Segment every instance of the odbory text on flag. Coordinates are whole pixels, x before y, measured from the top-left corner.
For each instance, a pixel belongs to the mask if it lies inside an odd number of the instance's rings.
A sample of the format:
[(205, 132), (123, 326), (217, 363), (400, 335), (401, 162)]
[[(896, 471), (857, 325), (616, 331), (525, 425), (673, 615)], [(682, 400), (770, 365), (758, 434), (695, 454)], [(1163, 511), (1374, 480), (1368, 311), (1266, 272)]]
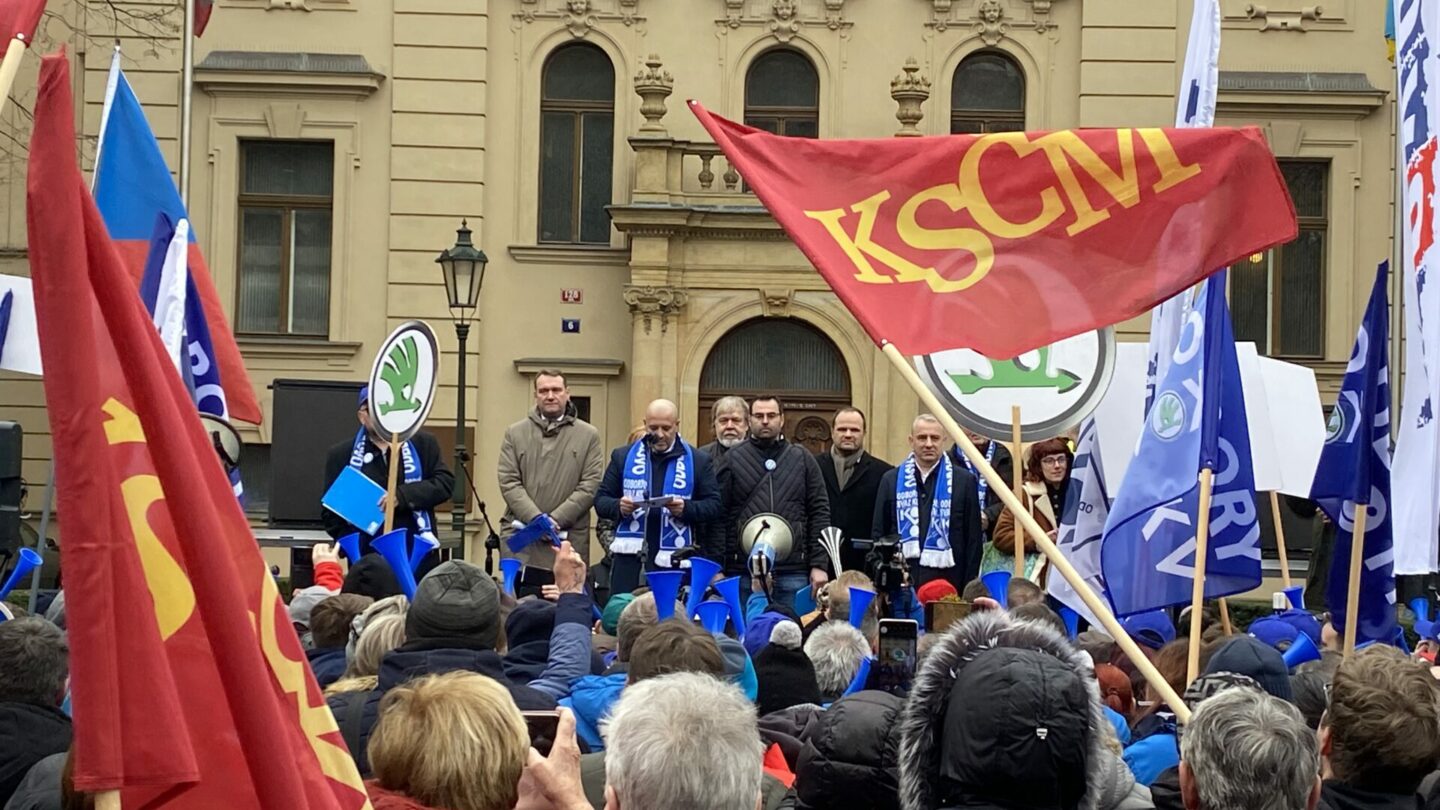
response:
[(1214, 471), (1204, 582), (1204, 595), (1211, 599), (1249, 590), (1260, 583), (1260, 535), (1242, 387), (1225, 293), (1225, 271), (1211, 275), (1186, 316), (1168, 373), (1160, 385), (1136, 451), (1108, 517), (1100, 551), (1102, 572), (1115, 613), (1125, 615), (1190, 602), (1195, 573), (1197, 525), (1200, 495), (1198, 472), (1205, 467)]
[(1389, 262), (1380, 263), (1367, 309), (1359, 330), (1335, 407), (1331, 413), (1326, 439), (1310, 494), (1336, 526), (1334, 553), (1325, 596), (1336, 626), (1341, 629), (1347, 604), (1351, 551), (1356, 513), (1361, 509), (1367, 509), (1357, 620), (1357, 639), (1389, 640), (1395, 629), (1394, 552), (1390, 503), (1390, 397), (1387, 365), (1388, 343), (1386, 282)]

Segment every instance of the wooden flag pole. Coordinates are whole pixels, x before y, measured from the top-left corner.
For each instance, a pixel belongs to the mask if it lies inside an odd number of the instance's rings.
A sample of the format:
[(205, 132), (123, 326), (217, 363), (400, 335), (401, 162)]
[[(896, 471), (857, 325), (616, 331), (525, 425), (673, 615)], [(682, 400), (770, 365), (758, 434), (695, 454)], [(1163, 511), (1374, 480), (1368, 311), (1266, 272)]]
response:
[(93, 795), (95, 810), (121, 810), (121, 795), (119, 790), (108, 790), (106, 791), (98, 792)]
[(1359, 587), (1364, 554), (1364, 540), (1368, 515), (1368, 504), (1355, 504), (1354, 528), (1352, 533), (1347, 592), (1343, 653), (1345, 657), (1350, 657), (1355, 652), (1357, 637), (1359, 597)]
[(18, 35), (8, 42), (3, 58), (0, 62), (0, 112), (2, 112), (9, 98), (9, 94), (20, 67), (23, 55), (26, 49), (26, 41)]
[(1197, 513), (1193, 580), (1186, 684), (1192, 682), (1199, 676), (1199, 661), (1201, 641), (1205, 570), (1208, 552), (1209, 523), (1213, 481), (1213, 470), (1206, 468), (1200, 471), (1198, 480), (1200, 489)]
[(1223, 597), (1219, 599), (1219, 604), (1223, 635), (1230, 636), (1234, 634), (1233, 627), (1230, 616), (1227, 599)]
[(1269, 494), (1272, 511), (1272, 518), (1277, 544), (1277, 549), (1281, 571), (1283, 586), (1286, 590), (1292, 586), (1291, 576), (1288, 561), (1288, 555), (1281, 514), (1280, 504), (1277, 492), (1272, 490)]
[[(1012, 452), (1013, 490), (1019, 500), (1023, 501), (1022, 493), (1023, 485), (1022, 438), (1020, 405), (1012, 405), (1012, 438), (1013, 448)], [(1022, 538), (1016, 534), (1014, 545), (1014, 578), (1019, 579), (1025, 578), (1025, 544)], [(1017, 515), (1016, 526), (1020, 525)]]
[(388, 533), (393, 530), (394, 519), (395, 501), (401, 444), (398, 434), (392, 434), (391, 438), (385, 518), (384, 531)]
[(924, 383), (906, 357), (892, 344), (885, 342), (881, 348), (896, 370), (946, 429), (952, 438), (1008, 509), (1016, 515), (1018, 523), (1047, 557), (1055, 572), (1064, 577), (1086, 606), (1125, 653), (1159, 696), (1174, 713), (1179, 722), (1189, 722), (1190, 710), (1125, 630), (1108, 606), (1088, 585), (1047, 534), (1023, 507), (1016, 495), (988, 462), (935, 395)]

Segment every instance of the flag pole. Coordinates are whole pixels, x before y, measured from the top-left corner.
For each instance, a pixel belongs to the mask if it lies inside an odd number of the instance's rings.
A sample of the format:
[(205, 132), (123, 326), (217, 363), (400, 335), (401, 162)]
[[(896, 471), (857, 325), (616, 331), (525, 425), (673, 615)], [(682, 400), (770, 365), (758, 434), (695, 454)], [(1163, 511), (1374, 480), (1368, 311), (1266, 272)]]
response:
[[(1012, 460), (1012, 468), (1013, 488), (1018, 500), (1021, 496), (1023, 485), (1022, 436), (1020, 405), (1012, 405), (1012, 441), (1013, 445)], [(1014, 546), (1014, 578), (1021, 579), (1025, 578), (1025, 545), (1023, 538), (1016, 536)], [(1019, 523), (1017, 515), (1017, 527)]]
[(1209, 522), (1213, 481), (1213, 470), (1204, 467), (1199, 474), (1199, 503), (1197, 512), (1193, 582), (1186, 684), (1192, 682), (1199, 676), (1199, 660), (1201, 641), (1205, 570), (1208, 553)]
[(1218, 600), (1222, 625), (1222, 630), (1225, 636), (1229, 636), (1233, 635), (1233, 626), (1231, 622), (1228, 605), (1228, 600), (1223, 597)]
[(9, 94), (19, 69), (26, 48), (26, 44), (23, 33), (17, 35), (8, 42), (3, 58), (0, 62), (0, 113), (8, 101)]
[(194, 30), (196, 19), (196, 0), (184, 0), (184, 29), (182, 33), (182, 85), (179, 109), (180, 119), (180, 153), (178, 177), (178, 189), (182, 204), (189, 211), (190, 191), (194, 74)]
[(1351, 552), (1349, 564), (1349, 579), (1347, 585), (1347, 593), (1343, 655), (1349, 658), (1355, 651), (1357, 638), (1360, 576), (1364, 557), (1364, 540), (1368, 515), (1368, 504), (1355, 504), (1356, 508), (1351, 541)]
[(1272, 510), (1272, 520), (1274, 527), (1277, 545), (1277, 549), (1281, 571), (1283, 586), (1286, 590), (1292, 586), (1291, 575), (1289, 567), (1286, 542), (1282, 520), (1278, 492), (1271, 490), (1269, 494)]
[(1016, 516), (1018, 526), (1022, 526), (1049, 560), (1054, 570), (1063, 576), (1095, 617), (1121, 648), (1180, 722), (1189, 722), (1190, 710), (1124, 629), (1109, 607), (1088, 585), (1035, 520), (1022, 506), (1019, 499), (989, 463), (931, 390), (926, 386), (908, 360), (893, 344), (886, 341), (881, 343), (881, 350), (895, 369), (915, 392), (922, 402), (949, 432), (952, 438), (1008, 509)]
[(399, 465), (398, 460), (401, 453), (401, 444), (398, 433), (391, 433), (391, 440), (388, 476), (387, 495), (385, 506), (385, 517), (384, 530), (387, 534), (393, 530), (396, 492)]

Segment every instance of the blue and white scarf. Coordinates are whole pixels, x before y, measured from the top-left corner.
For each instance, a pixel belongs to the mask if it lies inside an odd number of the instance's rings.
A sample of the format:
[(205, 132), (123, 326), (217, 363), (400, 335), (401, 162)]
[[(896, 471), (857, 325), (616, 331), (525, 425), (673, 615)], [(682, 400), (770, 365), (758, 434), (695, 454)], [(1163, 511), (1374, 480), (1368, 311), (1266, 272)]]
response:
[[(401, 448), (401, 459), (404, 484), (415, 483), (423, 480), (423, 470), (417, 453), (412, 442), (406, 441)], [(373, 454), (366, 452), (367, 436), (365, 428), (361, 427), (357, 433), (352, 449), (349, 466), (359, 471), (373, 458)], [(416, 536), (438, 544), (438, 540), (433, 533), (434, 517), (429, 510), (413, 510), (416, 524)]]
[[(622, 482), (622, 493), (633, 501), (647, 500), (650, 486), (650, 450), (643, 438), (634, 443), (627, 452), (627, 461)], [(669, 460), (664, 473), (662, 494), (687, 500), (694, 496), (694, 464), (692, 448), (677, 435), (675, 440), (684, 452)], [(655, 564), (664, 570), (670, 567), (673, 552), (690, 545), (693, 541), (691, 527), (670, 514), (669, 510), (661, 507), (660, 547), (655, 557)], [(643, 551), (648, 509), (637, 508), (628, 519), (624, 517), (617, 527), (611, 549), (612, 554), (639, 554)], [(682, 562), (681, 568), (689, 567), (687, 560)]]
[(951, 514), (951, 491), (952, 463), (947, 454), (942, 454), (938, 466), (932, 472), (936, 477), (928, 529), (922, 543), (919, 533), (919, 490), (918, 469), (912, 452), (902, 464), (896, 479), (896, 520), (898, 532), (902, 541), (902, 552), (907, 559), (919, 558), (920, 565), (931, 568), (949, 568), (954, 566), (954, 559), (949, 539), (949, 529)]
[[(968, 471), (975, 476), (978, 482), (978, 499), (982, 510), (988, 506), (988, 492), (989, 482), (979, 471), (967, 455), (960, 451), (957, 446), (955, 453), (965, 465)], [(985, 455), (987, 465), (993, 465), (993, 459), (996, 451), (997, 441), (990, 440)]]

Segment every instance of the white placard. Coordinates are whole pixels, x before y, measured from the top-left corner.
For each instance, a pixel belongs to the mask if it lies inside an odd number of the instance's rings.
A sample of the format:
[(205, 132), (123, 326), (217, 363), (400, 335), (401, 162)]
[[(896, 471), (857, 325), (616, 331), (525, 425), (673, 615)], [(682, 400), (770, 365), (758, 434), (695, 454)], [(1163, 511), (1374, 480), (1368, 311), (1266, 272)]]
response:
[(1116, 360), (1109, 388), (1093, 413), (1096, 422), (1101, 458), (1109, 494), (1113, 498), (1118, 491), (1135, 450), (1144, 424), (1144, 405), (1147, 370), (1149, 359), (1148, 344), (1143, 342), (1117, 344)]
[(1311, 368), (1268, 358), (1260, 357), (1259, 364), (1266, 390), (1274, 443), (1279, 451), (1280, 470), (1283, 483), (1277, 490), (1284, 494), (1308, 498), (1326, 435), (1326, 426), (1314, 372)]
[(1272, 418), (1267, 396), (1267, 388), (1259, 364), (1260, 358), (1253, 342), (1236, 343), (1237, 359), (1241, 374), (1252, 459), (1252, 469), (1256, 492), (1279, 491), (1283, 485), (1281, 465), (1272, 428)]
[(8, 292), (14, 293), (8, 329), (0, 353), (0, 369), (40, 376), (42, 372), (41, 359), (32, 282), (29, 278), (0, 274), (0, 299)]

